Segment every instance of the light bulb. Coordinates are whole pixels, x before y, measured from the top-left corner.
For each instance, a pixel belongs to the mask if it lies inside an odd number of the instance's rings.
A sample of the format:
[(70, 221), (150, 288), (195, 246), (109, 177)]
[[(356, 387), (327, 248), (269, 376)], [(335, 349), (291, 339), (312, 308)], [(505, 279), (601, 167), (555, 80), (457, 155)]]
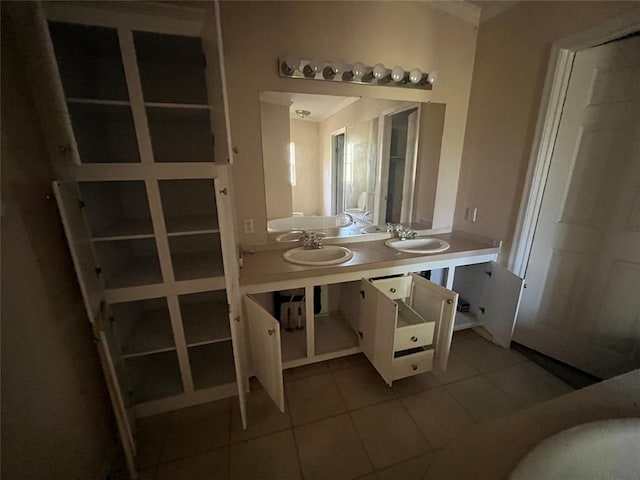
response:
[(387, 70), (386, 68), (383, 64), (379, 63), (374, 66), (373, 73), (374, 78), (378, 80), (382, 79), (387, 76)]
[(396, 82), (401, 82), (404, 78), (405, 73), (403, 68), (399, 66), (395, 66), (392, 70), (391, 75), (392, 80)]
[(285, 61), (287, 65), (290, 69), (295, 71), (299, 69), (301, 63), (299, 58), (292, 55), (290, 55), (285, 58)]
[(423, 75), (422, 71), (418, 68), (415, 68), (410, 71), (409, 78), (410, 82), (414, 84), (419, 84), (422, 80)]
[(310, 68), (312, 69), (314, 73), (317, 73), (322, 70), (324, 63), (322, 60), (315, 58), (314, 60), (313, 58), (309, 64)]
[(366, 67), (363, 63), (359, 62), (358, 62), (354, 64), (353, 69), (353, 74), (355, 79), (358, 80), (362, 79), (362, 78), (366, 73)]
[(330, 64), (331, 68), (334, 73), (335, 74), (339, 74), (343, 72), (344, 70), (344, 65), (339, 61), (335, 62), (333, 62)]
[(430, 84), (434, 84), (439, 79), (439, 75), (438, 72), (434, 71), (428, 74), (427, 80)]
[(354, 67), (352, 65), (348, 64), (344, 64), (343, 67), (342, 79), (346, 81), (348, 81), (352, 80), (354, 76), (353, 71)]
[(332, 80), (335, 76), (334, 66), (332, 65), (326, 65), (322, 70), (322, 74), (324, 79), (328, 80)]

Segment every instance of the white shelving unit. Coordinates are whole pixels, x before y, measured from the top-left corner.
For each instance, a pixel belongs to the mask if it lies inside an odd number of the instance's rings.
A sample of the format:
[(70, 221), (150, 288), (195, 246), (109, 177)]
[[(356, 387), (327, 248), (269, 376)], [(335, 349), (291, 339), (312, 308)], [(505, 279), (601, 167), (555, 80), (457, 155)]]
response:
[(226, 289), (231, 284), (225, 274), (225, 260), (234, 270), (234, 259), (223, 260), (223, 249), (235, 255), (231, 212), (218, 213), (219, 204), (229, 209), (231, 185), (227, 166), (215, 163), (215, 149), (225, 162), (228, 157), (223, 99), (214, 5), (193, 8), (174, 5), (128, 5), (52, 4), (42, 5), (46, 15), (36, 44), (50, 50), (34, 52), (51, 69), (39, 79), (46, 93), (46, 105), (54, 105), (48, 138), (50, 150), (65, 155), (55, 167), (61, 181), (56, 183), (57, 199), (90, 320), (96, 336), (123, 444), (133, 473), (134, 441), (130, 419), (225, 397), (237, 392), (230, 310)]
[(130, 472), (135, 477), (135, 439), (131, 422), (137, 418), (238, 394), (234, 357), (239, 330), (229, 318), (238, 318), (239, 301), (226, 290), (238, 287), (231, 201), (227, 120), (216, 5), (114, 2), (107, 4), (44, 2), (25, 13), (25, 24), (34, 26), (32, 31), (24, 32), (32, 90), (37, 103), (57, 179), (54, 189), (88, 316), (91, 323)]

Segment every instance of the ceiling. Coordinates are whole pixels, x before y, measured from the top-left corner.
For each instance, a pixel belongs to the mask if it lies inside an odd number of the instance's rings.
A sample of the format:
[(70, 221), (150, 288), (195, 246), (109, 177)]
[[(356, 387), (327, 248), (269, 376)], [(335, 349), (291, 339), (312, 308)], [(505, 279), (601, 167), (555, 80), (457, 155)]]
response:
[(480, 8), (480, 23), (481, 23), (499, 14), (516, 4), (518, 0), (465, 0), (467, 3)]
[(300, 118), (296, 115), (295, 110), (306, 110), (312, 112), (304, 119), (308, 121), (320, 122), (359, 99), (359, 97), (350, 97), (308, 94), (285, 92), (260, 92), (260, 100), (270, 103), (290, 106), (290, 116), (295, 119)]

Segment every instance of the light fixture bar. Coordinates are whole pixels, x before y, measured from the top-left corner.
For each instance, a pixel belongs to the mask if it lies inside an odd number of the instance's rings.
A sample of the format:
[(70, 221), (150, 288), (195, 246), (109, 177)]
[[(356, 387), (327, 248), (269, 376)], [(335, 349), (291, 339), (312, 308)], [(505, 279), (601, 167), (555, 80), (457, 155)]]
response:
[(306, 60), (291, 56), (278, 58), (278, 68), (279, 76), (289, 78), (295, 78), (359, 84), (417, 89), (431, 90), (438, 77), (437, 72), (423, 73), (418, 67), (408, 72), (399, 66), (389, 69), (379, 63), (372, 67), (366, 66), (359, 62), (353, 65), (347, 65), (337, 62), (331, 62), (314, 59)]

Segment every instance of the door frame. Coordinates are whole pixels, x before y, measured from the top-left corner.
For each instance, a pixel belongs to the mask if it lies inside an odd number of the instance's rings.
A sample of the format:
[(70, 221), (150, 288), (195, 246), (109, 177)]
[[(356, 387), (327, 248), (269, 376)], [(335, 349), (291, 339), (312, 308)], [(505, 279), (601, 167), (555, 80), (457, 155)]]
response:
[(422, 104), (419, 102), (411, 102), (398, 106), (392, 107), (381, 112), (378, 123), (376, 178), (374, 201), (374, 224), (385, 224), (384, 215), (386, 211), (386, 206), (387, 186), (389, 171), (391, 140), (391, 127), (392, 117), (397, 114), (416, 108), (418, 112), (417, 133), (416, 137), (414, 158), (411, 159), (412, 164), (409, 170), (405, 170), (405, 178), (409, 175), (412, 177), (411, 188), (408, 194), (412, 198), (409, 207), (410, 212), (408, 216), (412, 216), (413, 202), (415, 194), (415, 181), (417, 169), (418, 146), (420, 138), (420, 128)]
[[(329, 175), (331, 195), (329, 215), (338, 215), (343, 212), (338, 212), (337, 198), (338, 186), (336, 179), (337, 172), (334, 145), (334, 139), (340, 135), (344, 135), (343, 148), (343, 161), (346, 156), (347, 136), (346, 127), (342, 127), (330, 133), (329, 141), (330, 143), (329, 147), (330, 157), (330, 177)], [(342, 170), (344, 174), (344, 164)]]
[(614, 17), (580, 32), (563, 38), (553, 43), (549, 60), (543, 93), (541, 99), (537, 121), (524, 190), (522, 195), (513, 244), (508, 262), (509, 269), (520, 277), (525, 278), (551, 161), (557, 136), (574, 60), (576, 53), (640, 30), (640, 8), (636, 8), (619, 16)]

